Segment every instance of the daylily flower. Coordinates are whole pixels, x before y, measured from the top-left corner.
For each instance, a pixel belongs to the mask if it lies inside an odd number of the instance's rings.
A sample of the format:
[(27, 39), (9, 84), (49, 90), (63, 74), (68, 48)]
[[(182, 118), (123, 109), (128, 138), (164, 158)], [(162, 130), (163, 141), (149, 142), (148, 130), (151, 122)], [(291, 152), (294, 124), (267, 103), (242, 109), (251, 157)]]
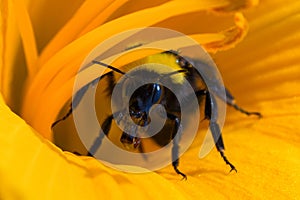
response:
[[(281, 1), (277, 0), (258, 2), (254, 0), (214, 0), (210, 1), (188, 0), (157, 0), (149, 2), (130, 0), (47, 1), (1, 0), (0, 83), (0, 199), (143, 199), (147, 198), (164, 199), (194, 199), (198, 198), (213, 199), (261, 198), (296, 199), (300, 197), (300, 158), (299, 138), (300, 93), (299, 16), (300, 2), (291, 0)], [(110, 169), (91, 157), (78, 156), (57, 147), (53, 142), (53, 133), (50, 128), (63, 106), (71, 98), (74, 77), (84, 58), (95, 46), (114, 34), (130, 29), (150, 26), (155, 26), (174, 29), (192, 37), (211, 53), (221, 72), (226, 85), (235, 95), (240, 105), (264, 113), (261, 119), (244, 116), (232, 109), (228, 110), (227, 120), (223, 132), (228, 155), (237, 167), (238, 173), (229, 174), (215, 149), (205, 159), (197, 160), (200, 143), (197, 138), (189, 150), (182, 156), (180, 169), (188, 175), (188, 181), (182, 181), (170, 166), (156, 172), (141, 174), (128, 174)]]

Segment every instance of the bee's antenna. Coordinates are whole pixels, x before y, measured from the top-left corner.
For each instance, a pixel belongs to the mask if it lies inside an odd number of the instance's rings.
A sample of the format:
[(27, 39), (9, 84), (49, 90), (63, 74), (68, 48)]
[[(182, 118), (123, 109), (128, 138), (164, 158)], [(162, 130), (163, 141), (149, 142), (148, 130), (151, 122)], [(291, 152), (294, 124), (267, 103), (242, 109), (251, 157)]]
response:
[[(124, 72), (119, 69), (105, 63), (99, 61), (93, 60), (92, 63), (95, 64), (101, 65), (108, 68), (113, 70), (114, 71), (127, 76), (125, 72)], [(169, 73), (163, 74), (163, 77), (162, 75), (161, 79), (172, 76), (173, 75), (180, 73), (184, 73), (188, 72), (184, 69), (180, 69), (182, 70), (177, 70)], [(130, 79), (130, 76), (129, 77)]]
[(126, 73), (110, 65), (103, 63), (99, 61), (93, 60), (92, 63), (96, 64), (101, 65), (110, 69), (112, 69), (112, 70), (117, 72), (123, 75), (127, 74)]
[(182, 73), (184, 73), (188, 71), (184, 69), (180, 70), (177, 70), (163, 75), (166, 76), (171, 76), (175, 74)]
[(184, 69), (180, 69), (182, 70), (177, 70), (169, 73), (163, 74), (163, 75), (160, 79), (160, 80), (171, 76), (174, 75), (181, 73), (185, 73), (188, 71)]

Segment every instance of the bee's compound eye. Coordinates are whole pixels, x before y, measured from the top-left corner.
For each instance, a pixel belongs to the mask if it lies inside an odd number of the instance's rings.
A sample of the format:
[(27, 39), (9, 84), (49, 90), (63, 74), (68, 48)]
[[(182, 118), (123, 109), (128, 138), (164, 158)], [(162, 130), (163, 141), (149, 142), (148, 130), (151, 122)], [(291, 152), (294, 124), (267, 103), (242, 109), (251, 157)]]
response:
[(152, 103), (154, 104), (158, 102), (160, 98), (162, 93), (161, 90), (161, 86), (159, 84), (155, 83), (154, 85), (153, 83), (153, 90), (152, 99)]

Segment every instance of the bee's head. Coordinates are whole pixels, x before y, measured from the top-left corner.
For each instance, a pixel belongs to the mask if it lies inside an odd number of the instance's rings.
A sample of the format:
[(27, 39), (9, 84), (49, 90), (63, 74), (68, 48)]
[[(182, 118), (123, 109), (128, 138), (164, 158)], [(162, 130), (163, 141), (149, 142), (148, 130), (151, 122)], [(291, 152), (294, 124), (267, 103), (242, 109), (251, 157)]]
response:
[(155, 83), (150, 83), (152, 84), (146, 84), (138, 88), (133, 94), (130, 99), (129, 104), (129, 112), (132, 119), (137, 125), (144, 126), (148, 125), (151, 121), (151, 120), (149, 116), (149, 111), (151, 107), (155, 104), (159, 103), (162, 95), (161, 87), (159, 84)]

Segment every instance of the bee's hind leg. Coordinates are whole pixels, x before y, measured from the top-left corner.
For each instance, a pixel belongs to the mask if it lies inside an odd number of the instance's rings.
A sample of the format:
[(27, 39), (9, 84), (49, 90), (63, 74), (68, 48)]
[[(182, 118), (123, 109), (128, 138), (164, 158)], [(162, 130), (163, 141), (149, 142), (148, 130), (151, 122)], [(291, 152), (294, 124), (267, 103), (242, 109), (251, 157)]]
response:
[(217, 149), (220, 153), (221, 156), (227, 165), (229, 165), (231, 168), (230, 172), (233, 171), (237, 171), (235, 167), (227, 158), (224, 153), (225, 147), (224, 148), (224, 143), (222, 137), (221, 131), (216, 119), (218, 114), (217, 103), (212, 95), (208, 92), (206, 97), (205, 104), (205, 117), (209, 120), (209, 124), (212, 135)]
[(239, 106), (235, 103), (235, 100), (233, 96), (228, 90), (228, 89), (225, 88), (226, 96), (226, 103), (242, 113), (243, 113), (249, 116), (251, 115), (255, 115), (259, 117), (260, 118), (262, 117), (261, 113), (257, 112), (250, 112), (245, 110)]

